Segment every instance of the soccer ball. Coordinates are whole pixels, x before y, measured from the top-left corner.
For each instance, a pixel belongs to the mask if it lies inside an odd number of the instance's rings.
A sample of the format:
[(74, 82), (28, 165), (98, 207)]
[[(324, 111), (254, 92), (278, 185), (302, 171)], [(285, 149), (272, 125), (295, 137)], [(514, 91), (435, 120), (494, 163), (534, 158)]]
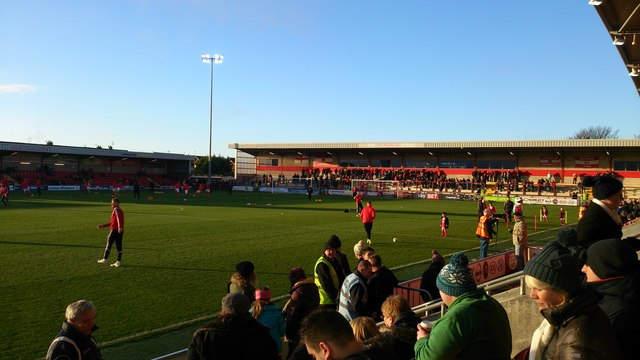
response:
[(395, 243), (397, 242), (397, 238), (393, 238), (392, 240), (394, 244)]

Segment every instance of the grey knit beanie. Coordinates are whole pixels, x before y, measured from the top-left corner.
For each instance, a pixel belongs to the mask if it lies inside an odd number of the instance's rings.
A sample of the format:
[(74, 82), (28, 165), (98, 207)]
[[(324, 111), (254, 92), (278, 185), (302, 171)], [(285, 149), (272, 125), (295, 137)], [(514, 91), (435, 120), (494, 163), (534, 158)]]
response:
[(582, 281), (581, 266), (577, 258), (570, 249), (561, 244), (559, 241), (550, 241), (540, 253), (527, 263), (524, 269), (523, 273), (550, 285), (554, 288), (566, 291), (571, 297), (580, 291)]

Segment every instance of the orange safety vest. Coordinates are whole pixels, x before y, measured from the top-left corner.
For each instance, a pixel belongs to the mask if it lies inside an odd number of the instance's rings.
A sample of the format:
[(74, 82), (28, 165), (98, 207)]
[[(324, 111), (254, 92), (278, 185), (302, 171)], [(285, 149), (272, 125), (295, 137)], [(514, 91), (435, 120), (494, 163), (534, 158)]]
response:
[(477, 226), (476, 235), (477, 235), (483, 238), (488, 239), (490, 238), (486, 230), (486, 226), (487, 216), (483, 215), (484, 216), (481, 216)]

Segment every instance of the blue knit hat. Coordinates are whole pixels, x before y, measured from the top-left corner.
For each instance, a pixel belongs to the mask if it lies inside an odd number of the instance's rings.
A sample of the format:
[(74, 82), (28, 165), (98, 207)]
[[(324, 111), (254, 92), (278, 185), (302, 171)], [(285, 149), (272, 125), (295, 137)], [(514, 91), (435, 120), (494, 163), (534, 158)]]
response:
[(472, 272), (468, 267), (468, 257), (462, 253), (457, 253), (452, 256), (449, 263), (442, 268), (436, 279), (436, 284), (439, 290), (448, 295), (453, 296), (459, 296), (465, 293), (476, 290), (477, 288)]

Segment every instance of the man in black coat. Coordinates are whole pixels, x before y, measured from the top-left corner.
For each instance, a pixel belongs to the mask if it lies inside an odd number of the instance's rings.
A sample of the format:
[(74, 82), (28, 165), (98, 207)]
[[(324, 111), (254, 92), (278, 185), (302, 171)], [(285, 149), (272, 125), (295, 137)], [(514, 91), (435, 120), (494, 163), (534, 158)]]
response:
[(598, 292), (599, 300), (598, 304), (609, 318), (614, 333), (624, 353), (626, 359), (636, 359), (636, 348), (640, 341), (640, 269), (636, 252), (628, 245), (618, 239), (606, 239), (594, 243), (587, 251), (587, 258), (582, 270), (586, 275), (587, 284)]
[(379, 255), (375, 254), (369, 258), (369, 262), (371, 263), (373, 275), (368, 279), (368, 302), (371, 315), (376, 322), (382, 320), (381, 306), (388, 296), (392, 295), (394, 289), (398, 284), (399, 281), (392, 271), (386, 267), (382, 265), (382, 261)]
[(89, 301), (83, 300), (79, 300), (68, 305), (65, 312), (66, 319), (63, 323), (62, 328), (58, 335), (51, 344), (47, 352), (46, 360), (98, 360), (102, 359), (101, 355), (96, 342), (91, 334), (98, 328), (94, 324), (96, 313), (96, 308), (94, 304)]
[(230, 293), (223, 298), (221, 310), (218, 317), (194, 333), (193, 339), (188, 349), (187, 360), (223, 359), (254, 360), (252, 359), (276, 360), (280, 359), (277, 345), (269, 333), (269, 328), (261, 324), (248, 313), (250, 302), (247, 297), (239, 293)]

